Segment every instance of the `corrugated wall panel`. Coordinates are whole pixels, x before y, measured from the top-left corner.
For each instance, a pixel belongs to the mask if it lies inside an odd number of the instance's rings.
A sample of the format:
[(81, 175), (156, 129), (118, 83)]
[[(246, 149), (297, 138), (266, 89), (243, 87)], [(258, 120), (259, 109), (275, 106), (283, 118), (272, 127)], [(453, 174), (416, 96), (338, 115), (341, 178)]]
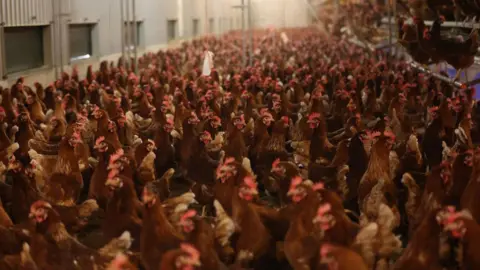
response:
[(44, 25), (49, 24), (52, 20), (52, 0), (1, 0), (3, 7), (3, 16), (5, 24), (8, 27), (36, 25)]
[[(103, 19), (107, 18), (110, 12), (114, 12), (117, 10), (110, 10), (109, 6), (111, 1), (86, 0), (72, 0), (68, 5), (68, 11), (71, 15), (69, 17), (73, 23), (81, 23), (85, 21), (85, 19), (90, 22), (94, 22), (99, 20), (103, 18)], [(118, 3), (121, 0), (117, 0)]]

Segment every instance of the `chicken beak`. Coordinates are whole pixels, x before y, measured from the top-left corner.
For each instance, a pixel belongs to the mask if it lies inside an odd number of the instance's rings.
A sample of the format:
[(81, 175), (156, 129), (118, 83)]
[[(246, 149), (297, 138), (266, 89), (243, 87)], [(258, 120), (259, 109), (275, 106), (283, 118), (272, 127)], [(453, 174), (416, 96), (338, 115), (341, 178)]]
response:
[(76, 145), (77, 144), (83, 143), (83, 141), (81, 140), (74, 139), (76, 140), (72, 140), (72, 143)]
[(35, 217), (35, 214), (31, 212), (30, 212), (28, 217), (30, 218), (30, 219)]
[(14, 167), (12, 163), (9, 163), (7, 167), (7, 171), (8, 169), (9, 171), (14, 169)]
[(105, 186), (108, 186), (106, 187), (111, 186), (113, 185), (113, 180), (111, 179), (107, 179), (106, 183), (105, 181)]
[(293, 196), (297, 194), (297, 191), (295, 189), (291, 189), (293, 190), (289, 190), (287, 193), (287, 196)]
[(201, 263), (199, 259), (195, 259), (197, 260), (193, 260), (191, 264), (196, 267), (200, 267), (201, 265)]

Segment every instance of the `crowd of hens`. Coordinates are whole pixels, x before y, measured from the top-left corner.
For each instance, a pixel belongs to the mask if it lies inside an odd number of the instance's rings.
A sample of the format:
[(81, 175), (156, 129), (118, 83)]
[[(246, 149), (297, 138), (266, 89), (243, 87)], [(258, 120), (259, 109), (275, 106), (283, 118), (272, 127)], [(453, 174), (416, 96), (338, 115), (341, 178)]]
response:
[[(388, 59), (384, 53), (367, 51), (336, 37), (326, 36), (311, 28), (285, 29), (283, 33), (259, 30), (255, 33), (252, 65), (242, 68), (241, 33), (231, 33), (221, 37), (207, 37), (182, 44), (179, 48), (144, 54), (135, 65), (121, 59), (116, 63), (102, 62), (97, 72), (89, 67), (83, 80), (76, 68), (50, 85), (27, 85), (22, 78), (9, 88), (1, 89), (0, 126), (0, 269), (44, 270), (89, 269), (205, 270), (228, 269), (324, 269), (328, 270), (401, 269), (480, 269), (480, 206), (476, 197), (480, 190), (479, 106), (474, 99), (474, 89), (459, 89), (415, 71), (403, 59)], [(214, 68), (209, 76), (202, 75), (202, 63), (206, 50), (214, 52)]]

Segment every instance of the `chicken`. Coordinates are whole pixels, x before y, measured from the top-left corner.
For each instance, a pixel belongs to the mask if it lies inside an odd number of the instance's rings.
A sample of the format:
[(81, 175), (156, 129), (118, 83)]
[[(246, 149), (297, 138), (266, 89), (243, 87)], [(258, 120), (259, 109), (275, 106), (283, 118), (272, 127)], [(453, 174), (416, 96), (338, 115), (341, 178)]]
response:
[(0, 262), (0, 267), (3, 269), (17, 269), (34, 270), (38, 269), (36, 264), (31, 256), (30, 251), (30, 247), (28, 243), (24, 243), (22, 247), (22, 251), (17, 255), (10, 255), (4, 256)]
[(458, 257), (456, 258), (463, 269), (475, 268), (480, 266), (480, 260), (474, 255), (476, 246), (477, 245), (474, 239), (479, 236), (480, 230), (478, 223), (473, 218), (468, 210), (465, 210), (457, 212), (447, 209), (445, 215), (440, 215), (439, 221), (443, 226), (443, 230), (448, 233), (449, 237), (455, 239), (459, 239), (458, 247), (454, 247)]
[(43, 110), (41, 101), (37, 95), (37, 94), (32, 91), (31, 91), (27, 97), (27, 101), (28, 109), (32, 119), (32, 121), (38, 124), (41, 124), (45, 122), (45, 115)]
[[(319, 113), (312, 113), (308, 116), (308, 120), (307, 122), (309, 126), (312, 131), (312, 136), (310, 146), (310, 161), (315, 162), (319, 159), (324, 158), (328, 158), (327, 154), (333, 149), (333, 145), (330, 144), (326, 135), (326, 124), (324, 120)], [(325, 161), (322, 163), (326, 163)]]
[[(346, 23), (356, 33), (373, 42), (382, 31), (371, 28), (385, 10), (384, 3), (360, 3), (341, 5), (338, 14), (326, 3), (319, 24), (331, 23), (332, 33), (303, 28), (276, 31), (252, 30), (254, 51), (251, 65), (241, 65), (240, 33), (198, 38), (170, 50), (140, 54), (137, 61), (120, 58), (117, 63), (103, 61), (98, 70), (88, 67), (85, 79), (74, 69), (43, 89), (42, 85), (34, 84), (34, 91), (20, 78), (10, 90), (3, 88), (0, 112), (0, 197), (4, 212), (0, 210), (0, 268), (13, 269), (262, 269), (451, 269), (476, 267), (475, 236), (480, 215), (476, 209), (478, 166), (478, 114), (473, 89), (459, 89), (411, 67), (404, 59), (390, 58), (380, 49), (374, 54), (349, 42), (349, 31), (339, 32)], [(399, 20), (399, 38), (414, 60), (424, 64), (446, 61), (458, 66), (471, 63), (476, 35), (459, 45), (441, 35), (439, 20), (429, 30), (419, 18), (413, 26)], [(206, 77), (200, 69), (205, 49), (215, 53), (215, 69)], [(453, 9), (452, 3), (428, 0), (429, 9)], [(463, 258), (454, 256), (455, 251), (462, 251)], [(415, 12), (422, 13), (420, 4)]]
[(67, 232), (64, 225), (59, 219), (58, 213), (54, 210), (50, 204), (44, 201), (38, 201), (31, 205), (30, 216), (35, 223), (35, 230), (31, 242), (31, 253), (34, 260), (37, 264), (39, 268), (60, 269), (75, 267), (77, 266), (86, 269), (93, 269), (95, 265), (104, 265), (108, 262), (108, 258), (113, 258), (117, 252), (122, 252), (128, 250), (131, 244), (131, 239), (128, 232), (123, 235), (119, 238), (119, 242), (113, 241), (97, 252), (89, 249), (81, 244)]
[(103, 136), (110, 143), (111, 143), (116, 150), (122, 148), (116, 132), (116, 126), (114, 122), (109, 119), (107, 113), (103, 110), (96, 106), (92, 113), (97, 124), (97, 129), (95, 133), (95, 138), (101, 137)]
[(140, 236), (142, 228), (142, 221), (140, 217), (140, 203), (135, 192), (133, 180), (122, 174), (117, 168), (113, 168), (109, 173), (105, 185), (111, 190), (113, 194), (107, 205), (102, 227), (104, 236), (107, 241), (119, 236), (123, 232), (127, 230), (131, 233), (134, 239), (132, 247), (133, 250), (138, 250), (140, 245)]
[(345, 270), (354, 269), (369, 269), (361, 257), (356, 252), (344, 247), (340, 246), (336, 246), (329, 244), (323, 244), (320, 249), (318, 262), (316, 266), (318, 269), (321, 265), (325, 265), (331, 269)]
[(16, 142), (20, 145), (20, 149), (19, 150), (22, 156), (23, 155), (27, 155), (29, 149), (28, 145), (28, 141), (34, 137), (34, 134), (35, 130), (31, 119), (28, 112), (23, 106), (23, 109), (18, 111), (20, 111), (20, 113), (17, 119), (18, 123), (18, 134), (15, 139), (16, 139)]
[(206, 219), (198, 216), (195, 210), (191, 209), (184, 212), (180, 218), (176, 226), (180, 228), (179, 230), (185, 235), (186, 240), (196, 247), (196, 248), (202, 255), (200, 259), (202, 269), (213, 269), (211, 270), (220, 269), (222, 264), (215, 248), (216, 244), (214, 231), (212, 227)]
[(218, 167), (216, 171), (216, 176), (217, 180), (213, 188), (214, 194), (215, 199), (220, 203), (222, 207), (228, 215), (232, 215), (232, 198), (234, 194), (235, 187), (242, 183), (243, 179), (250, 173), (240, 163), (235, 161), (234, 157), (227, 157)]
[(268, 180), (267, 190), (276, 192), (281, 205), (284, 205), (291, 202), (287, 195), (289, 190), (290, 184), (291, 179), (295, 177), (300, 176), (299, 168), (292, 162), (281, 162), (280, 159), (276, 159), (272, 164), (271, 173)]
[(292, 218), (287, 234), (285, 236), (284, 250), (287, 260), (294, 269), (309, 269), (311, 261), (314, 258), (315, 254), (313, 254), (318, 247), (318, 240), (313, 233), (314, 229), (313, 221), (317, 213), (317, 210), (320, 204), (320, 200), (315, 191), (324, 187), (320, 184), (313, 185), (311, 182), (306, 182), (302, 183), (302, 179), (300, 177), (296, 177), (292, 178), (290, 188), (287, 194), (292, 197), (292, 201), (296, 203), (295, 208), (296, 212)]
[(94, 170), (90, 183), (88, 197), (96, 200), (101, 208), (105, 209), (111, 194), (105, 184), (108, 174), (108, 168), (110, 157), (114, 152), (114, 148), (106, 142), (104, 137), (99, 137), (96, 141), (94, 147), (98, 154), (98, 162)]
[(75, 147), (82, 142), (80, 134), (75, 132), (69, 137), (63, 139), (60, 144), (59, 148), (58, 159), (52, 175), (44, 187), (44, 191), (47, 198), (54, 203), (69, 206), (75, 205), (80, 195), (80, 190), (83, 186), (83, 181), (78, 162), (75, 156)]
[(439, 251), (441, 247), (440, 244), (440, 238), (441, 228), (436, 219), (437, 211), (432, 209), (424, 218), (412, 237), (411, 240), (400, 257), (396, 262), (393, 269), (424, 269), (426, 266), (429, 269), (443, 269), (440, 263), (440, 256)]
[(241, 162), (245, 156), (247, 158), (247, 151), (244, 139), (242, 135), (242, 129), (244, 129), (246, 125), (243, 113), (242, 115), (236, 115), (232, 114), (231, 117), (230, 122), (227, 128), (226, 139), (226, 143), (223, 150), (225, 151), (226, 156), (234, 157), (236, 161)]
[[(465, 165), (473, 167), (472, 172), (464, 191), (461, 197), (460, 204), (463, 209), (468, 209), (471, 213), (474, 219), (478, 222), (480, 219), (480, 214), (475, 203), (475, 199), (476, 193), (478, 189), (478, 180), (480, 176), (480, 150), (477, 146), (477, 148), (471, 152), (472, 156), (465, 159)], [(465, 180), (463, 179), (458, 181)]]
[(405, 23), (403, 18), (399, 18), (398, 21), (399, 30), (398, 31), (398, 41), (408, 52), (416, 62), (424, 64), (428, 64), (430, 59), (430, 55), (420, 47), (419, 43), (417, 39), (416, 34), (415, 27)]
[(149, 269), (159, 269), (159, 263), (165, 260), (166, 253), (170, 250), (178, 248), (184, 240), (184, 238), (168, 220), (166, 216), (160, 200), (159, 200), (156, 188), (151, 182), (145, 186), (142, 195), (142, 200), (144, 204), (143, 227), (141, 234), (141, 247), (140, 247), (142, 259), (146, 268)]
[(134, 149), (135, 160), (135, 164), (138, 166), (136, 174), (136, 179), (139, 184), (137, 186), (139, 190), (142, 190), (144, 185), (155, 180), (156, 176), (154, 164), (156, 156), (155, 151), (157, 148), (153, 140), (148, 140), (143, 142)]
[(168, 252), (164, 255), (164, 259), (162, 260), (158, 269), (163, 270), (173, 270), (188, 269), (192, 269), (201, 265), (200, 256), (199, 252), (192, 246), (188, 244), (184, 243), (178, 249), (172, 250)]
[(194, 148), (195, 143), (196, 133), (195, 127), (200, 121), (197, 116), (195, 112), (191, 112), (190, 116), (186, 118), (183, 122), (182, 127), (183, 132), (181, 141), (178, 142), (178, 149), (179, 153), (178, 154), (180, 161), (180, 167), (184, 168), (188, 168), (190, 164), (191, 159), (197, 149)]
[[(258, 195), (257, 184), (251, 176), (246, 176), (241, 184), (235, 188), (232, 200), (232, 220), (238, 226), (236, 230), (238, 234), (238, 238), (234, 247), (237, 254), (236, 260), (236, 264), (244, 266), (248, 266), (251, 262), (255, 266), (261, 263), (260, 259), (265, 256), (266, 256), (271, 242), (271, 236), (255, 210), (250, 204), (254, 196)], [(240, 255), (245, 254), (244, 257)]]
[(472, 173), (473, 167), (473, 159), (474, 151), (471, 149), (460, 154), (456, 155), (455, 159), (452, 165), (452, 183), (450, 188), (447, 193), (447, 197), (444, 202), (449, 205), (459, 206), (461, 198), (464, 193), (467, 186)]
[[(383, 135), (378, 132), (371, 135), (374, 141), (371, 152), (370, 158), (367, 169), (360, 182), (358, 190), (358, 197), (360, 210), (368, 216), (368, 212), (376, 214), (378, 207), (375, 202), (382, 199), (380, 198), (384, 196), (384, 200), (394, 200), (396, 197), (396, 188), (392, 180), (390, 170), (389, 150), (392, 146), (395, 140), (389, 132), (385, 131)], [(374, 189), (378, 189), (378, 193), (372, 194)], [(391, 202), (391, 204), (396, 205), (395, 201)]]
[(135, 266), (130, 262), (128, 257), (123, 254), (120, 253), (113, 259), (106, 269), (109, 270), (136, 270), (139, 268)]
[(9, 216), (6, 212), (0, 200), (0, 225), (5, 227), (9, 227), (13, 225), (13, 223)]
[(440, 26), (445, 20), (445, 18), (440, 18), (435, 21), (430, 32), (425, 32), (425, 38), (428, 47), (432, 47), (436, 52), (438, 54), (457, 70), (457, 74), (454, 79), (458, 79), (462, 70), (471, 66), (474, 61), (474, 56), (478, 49), (478, 34), (474, 29), (468, 39), (460, 42), (456, 40), (442, 39), (440, 37)]
[(157, 176), (162, 174), (166, 172), (167, 170), (175, 165), (175, 161), (176, 149), (173, 147), (171, 133), (174, 129), (174, 122), (172, 118), (167, 118), (162, 126), (162, 129), (155, 134), (154, 141), (157, 148), (155, 162), (155, 169)]
[(36, 130), (35, 137), (28, 142), (28, 146), (31, 148), (28, 153), (31, 159), (35, 160), (43, 170), (41, 177), (37, 181), (37, 185), (42, 188), (50, 178), (54, 171), (55, 170), (59, 147), (63, 137), (66, 133), (67, 128), (67, 124), (64, 119), (54, 117), (51, 118), (49, 123), (43, 132)]

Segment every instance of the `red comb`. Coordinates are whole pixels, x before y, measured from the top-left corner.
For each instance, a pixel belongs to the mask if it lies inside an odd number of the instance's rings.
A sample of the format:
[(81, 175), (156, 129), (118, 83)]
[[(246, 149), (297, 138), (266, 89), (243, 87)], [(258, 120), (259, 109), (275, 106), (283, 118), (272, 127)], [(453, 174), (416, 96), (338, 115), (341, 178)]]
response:
[(190, 209), (181, 216), (180, 220), (184, 221), (185, 220), (193, 217), (198, 213), (195, 210), (191, 209)]
[(371, 138), (375, 138), (380, 136), (382, 134), (380, 132), (376, 131), (371, 133)]
[(303, 179), (299, 176), (296, 176), (292, 178), (291, 182), (290, 189), (295, 189), (296, 187), (297, 186), (302, 183)]
[(79, 132), (75, 132), (72, 134), (72, 138), (74, 138), (78, 140), (82, 139), (81, 138), (81, 136)]
[(112, 169), (108, 174), (108, 179), (112, 179), (118, 175), (119, 171), (116, 169)]
[(113, 269), (117, 270), (118, 269), (123, 269), (126, 263), (128, 263), (128, 257), (123, 254), (118, 254), (114, 259), (112, 262), (111, 266), (113, 266)]
[(428, 110), (430, 113), (438, 111), (439, 107), (438, 109), (438, 106), (435, 106), (428, 109)]
[(229, 157), (225, 159), (224, 165), (227, 165), (232, 163), (236, 160), (235, 159), (234, 157)]
[(318, 113), (311, 113), (309, 116), (309, 120), (313, 120), (312, 119), (320, 117), (320, 114)]
[(320, 183), (316, 183), (312, 186), (312, 190), (316, 191), (321, 190), (325, 189), (324, 188), (324, 183), (318, 182)]
[(450, 162), (447, 160), (443, 160), (445, 161), (442, 161), (440, 165), (441, 165), (442, 168), (446, 168), (450, 166)]
[(389, 137), (394, 140), (395, 140), (395, 138), (396, 136), (391, 132), (387, 130), (385, 131), (384, 132), (384, 136)]
[(110, 163), (114, 163), (115, 162), (124, 155), (124, 153), (123, 149), (118, 149), (115, 153), (111, 155), (110, 159)]
[(289, 124), (289, 120), (288, 116), (283, 116), (282, 119), (284, 123), (288, 125)]
[(330, 212), (331, 210), (331, 205), (330, 203), (326, 203), (324, 204), (319, 206), (317, 211), (317, 215), (322, 216), (326, 213)]
[(244, 183), (249, 187), (253, 189), (256, 189), (257, 188), (257, 184), (251, 176), (246, 176), (244, 179)]
[(280, 163), (280, 159), (278, 158), (275, 160), (274, 161), (272, 164), (272, 168), (276, 168), (279, 164)]
[(329, 244), (323, 244), (320, 250), (320, 253), (321, 257), (327, 257), (328, 255), (331, 251), (333, 247)]
[(52, 208), (52, 207), (48, 202), (41, 200), (39, 200), (35, 202), (31, 205), (30, 210), (31, 212), (36, 210), (38, 208)]
[(185, 252), (189, 254), (192, 259), (198, 260), (200, 258), (200, 254), (199, 252), (193, 245), (185, 243), (182, 243), (180, 246), (181, 249)]

